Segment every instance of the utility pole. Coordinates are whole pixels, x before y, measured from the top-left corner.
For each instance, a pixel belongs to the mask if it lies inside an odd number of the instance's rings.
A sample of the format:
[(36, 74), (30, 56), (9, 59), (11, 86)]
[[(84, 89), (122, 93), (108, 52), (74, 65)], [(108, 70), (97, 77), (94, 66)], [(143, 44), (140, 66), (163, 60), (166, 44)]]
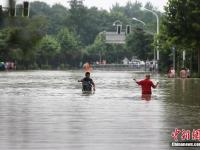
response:
[(174, 70), (176, 70), (175, 67), (175, 47), (172, 48), (173, 58), (173, 66)]
[(185, 57), (186, 53), (184, 49), (183, 51), (183, 67), (185, 67)]

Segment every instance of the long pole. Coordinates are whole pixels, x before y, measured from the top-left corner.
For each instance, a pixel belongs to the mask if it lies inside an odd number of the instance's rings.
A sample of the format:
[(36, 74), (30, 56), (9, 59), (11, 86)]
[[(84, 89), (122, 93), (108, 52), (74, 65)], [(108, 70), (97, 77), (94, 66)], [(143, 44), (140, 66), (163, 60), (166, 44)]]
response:
[(183, 50), (183, 67), (185, 67), (185, 54), (186, 56), (185, 50)]
[(144, 27), (146, 25), (144, 21), (143, 23), (143, 21), (138, 19), (134, 17), (132, 19), (139, 22), (143, 24)]
[[(157, 26), (156, 30), (157, 28), (157, 35), (159, 35), (159, 18), (157, 14), (158, 13), (156, 13), (153, 11), (146, 8), (143, 8), (143, 9), (152, 13), (154, 13), (152, 14), (156, 16)], [(157, 53), (157, 70), (158, 68), (159, 54), (159, 45), (158, 47), (159, 42), (157, 39), (157, 47), (156, 45)], [(155, 57), (155, 52), (154, 54), (154, 59)]]
[(173, 65), (174, 71), (176, 69), (175, 60), (175, 47), (172, 48), (173, 54)]

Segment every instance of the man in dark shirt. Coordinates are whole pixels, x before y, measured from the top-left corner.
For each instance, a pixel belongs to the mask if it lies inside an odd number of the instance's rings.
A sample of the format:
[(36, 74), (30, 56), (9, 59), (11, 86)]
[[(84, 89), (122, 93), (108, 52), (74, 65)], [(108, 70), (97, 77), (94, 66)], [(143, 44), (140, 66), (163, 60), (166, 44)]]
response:
[(156, 88), (159, 83), (158, 81), (156, 85), (152, 84), (154, 83), (150, 80), (150, 75), (146, 75), (144, 80), (138, 81), (135, 80), (137, 79), (132, 79), (136, 81), (135, 82), (139, 85), (141, 85), (142, 89), (142, 94), (152, 94), (151, 90), (151, 86), (152, 88)]
[(85, 77), (83, 79), (79, 80), (78, 81), (78, 82), (82, 82), (82, 91), (92, 91), (92, 86), (94, 91), (95, 91), (95, 85), (93, 81), (90, 77), (90, 72), (86, 72), (85, 75)]

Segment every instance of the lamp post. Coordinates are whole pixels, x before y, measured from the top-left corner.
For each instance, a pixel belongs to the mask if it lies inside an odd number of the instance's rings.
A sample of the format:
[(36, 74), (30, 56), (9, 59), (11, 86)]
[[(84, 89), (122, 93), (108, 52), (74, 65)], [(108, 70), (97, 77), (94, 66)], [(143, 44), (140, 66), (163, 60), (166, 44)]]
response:
[(156, 16), (157, 24), (157, 34), (159, 34), (159, 18), (157, 14), (158, 13), (156, 13), (153, 11), (146, 8), (142, 8), (142, 10), (148, 11), (152, 13)]
[(176, 68), (176, 66), (175, 61), (176, 63), (175, 56), (175, 51), (176, 51), (175, 47), (172, 47), (173, 59), (173, 65), (174, 71)]
[(143, 21), (138, 19), (134, 17), (132, 19), (139, 22), (143, 24), (144, 27), (146, 25), (144, 21), (143, 23)]
[[(146, 25), (144, 21), (143, 23), (143, 21), (138, 19), (134, 17), (132, 19), (135, 21), (142, 23), (144, 27)], [(145, 61), (145, 72), (146, 70), (146, 59)]]
[[(142, 10), (144, 10), (150, 12), (155, 16), (156, 16), (157, 26), (157, 36), (159, 33), (159, 18), (157, 14), (158, 13), (156, 13), (153, 11), (146, 8), (142, 8)], [(156, 45), (157, 53), (157, 60), (158, 61), (159, 61), (159, 50), (158, 45), (159, 41), (157, 39), (157, 47)], [(154, 52), (154, 62), (155, 60), (155, 50)], [(157, 62), (157, 64), (158, 66), (158, 63), (159, 62)], [(156, 67), (159, 68), (157, 67), (159, 66)]]
[(183, 55), (182, 53), (183, 57), (183, 67), (185, 67), (185, 57), (186, 53), (184, 49), (183, 51)]
[[(102, 49), (100, 49), (99, 52), (99, 62), (101, 65), (102, 61)], [(106, 31), (103, 31), (99, 33), (101, 40), (103, 35), (104, 36), (106, 33)]]

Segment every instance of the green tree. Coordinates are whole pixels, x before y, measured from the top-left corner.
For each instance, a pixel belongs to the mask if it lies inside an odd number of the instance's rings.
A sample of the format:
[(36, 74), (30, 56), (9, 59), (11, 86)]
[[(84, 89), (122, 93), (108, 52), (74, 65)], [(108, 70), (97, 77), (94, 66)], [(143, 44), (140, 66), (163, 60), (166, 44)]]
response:
[(132, 57), (133, 55), (138, 57), (139, 59), (146, 60), (154, 58), (152, 57), (153, 51), (152, 42), (153, 44), (153, 36), (147, 33), (146, 33), (141, 29), (137, 29), (135, 30), (134, 31), (134, 32), (130, 34), (126, 40), (127, 50), (128, 48), (128, 50)]
[(84, 56), (84, 61), (86, 62), (90, 61), (88, 62), (100, 61), (102, 60), (105, 54), (106, 45), (105, 42), (105, 37), (103, 33), (99, 33), (101, 34), (98, 34), (93, 44), (89, 46), (86, 48), (86, 52)]
[(60, 44), (61, 48), (61, 54), (60, 58), (63, 64), (67, 64), (71, 66), (78, 66), (82, 56), (82, 53), (78, 39), (73, 32), (71, 32), (66, 28), (60, 30), (57, 36), (57, 38)]
[(73, 0), (69, 1), (70, 5), (69, 14), (70, 12), (69, 17), (70, 25), (72, 25), (72, 27), (77, 34), (78, 35), (80, 35), (81, 29), (82, 31), (83, 24), (84, 24), (87, 13), (86, 8), (83, 4), (82, 0)]
[[(43, 2), (31, 2), (30, 17), (24, 18), (19, 15), (16, 17), (9, 17), (6, 11), (3, 12), (3, 16), (0, 16), (0, 57), (4, 60), (11, 60), (15, 61), (24, 68), (28, 68), (33, 65), (36, 61), (41, 64), (46, 64), (45, 58), (43, 59), (39, 58), (37, 54), (38, 54), (35, 48), (42, 39), (47, 35), (51, 37), (56, 37), (56, 38), (60, 45), (61, 49), (59, 54), (51, 57), (52, 58), (47, 60), (50, 65), (56, 66), (60, 63), (72, 66), (78, 66), (80, 61), (82, 61), (83, 53), (84, 51), (84, 60), (88, 58), (95, 61), (100, 58), (105, 59), (110, 63), (120, 62), (124, 56), (130, 56), (131, 51), (127, 50), (125, 45), (107, 44), (104, 40), (100, 38), (98, 34), (103, 31), (116, 31), (116, 27), (113, 27), (113, 21), (120, 20), (123, 24), (123, 31), (126, 24), (131, 24), (133, 28), (141, 25), (130, 18), (135, 17), (146, 22), (145, 29), (152, 32), (156, 30), (155, 26), (156, 20), (153, 15), (144, 12), (140, 10), (142, 5), (138, 2), (129, 2), (124, 6), (116, 5), (109, 11), (98, 9), (94, 7), (88, 8), (82, 4), (82, 0), (70, 0), (70, 7), (69, 9), (58, 4), (51, 6)], [(148, 4), (145, 7), (156, 10), (152, 5)], [(49, 58), (49, 55), (43, 56)]]
[(106, 35), (102, 32), (99, 34), (98, 34), (93, 44), (89, 46), (86, 48), (86, 52), (84, 56), (84, 61), (92, 61), (92, 62), (105, 60), (109, 63), (121, 63), (122, 58), (129, 55), (127, 52), (125, 45), (117, 44), (110, 44), (106, 43), (105, 36)]
[(30, 14), (30, 16), (31, 18), (35, 16), (41, 16), (45, 17), (48, 16), (50, 17), (53, 13), (51, 10), (51, 8), (47, 3), (43, 2), (35, 1), (37, 2), (33, 2), (29, 5), (31, 5)]
[(10, 42), (12, 32), (15, 32), (10, 30), (12, 29), (8, 28), (3, 28), (5, 29), (0, 30), (0, 60), (3, 61), (7, 60), (9, 56), (9, 40)]
[(65, 7), (64, 6), (59, 4), (56, 4), (52, 6), (51, 10), (52, 14), (50, 15), (52, 16), (48, 15), (50, 22), (51, 26), (49, 26), (48, 33), (51, 34), (52, 34), (56, 35), (59, 31), (61, 29), (66, 27), (65, 23), (68, 21), (69, 14), (69, 10)]
[(37, 47), (37, 52), (38, 60), (42, 63), (40, 64), (44, 64), (48, 66), (50, 61), (52, 61), (52, 60), (60, 51), (60, 45), (56, 39), (51, 36), (47, 35), (43, 37), (39, 43)]
[(166, 13), (163, 23), (164, 28), (162, 32), (161, 33), (165, 35), (165, 39), (167, 39), (171, 45), (176, 47), (176, 49), (181, 49), (190, 50), (192, 49), (196, 51), (198, 50), (198, 53), (197, 51), (199, 57), (198, 62), (198, 73), (200, 77), (200, 47), (199, 49), (200, 41), (200, 21), (199, 23), (200, 17), (200, 1), (192, 0), (169, 0), (167, 5), (165, 9)]

